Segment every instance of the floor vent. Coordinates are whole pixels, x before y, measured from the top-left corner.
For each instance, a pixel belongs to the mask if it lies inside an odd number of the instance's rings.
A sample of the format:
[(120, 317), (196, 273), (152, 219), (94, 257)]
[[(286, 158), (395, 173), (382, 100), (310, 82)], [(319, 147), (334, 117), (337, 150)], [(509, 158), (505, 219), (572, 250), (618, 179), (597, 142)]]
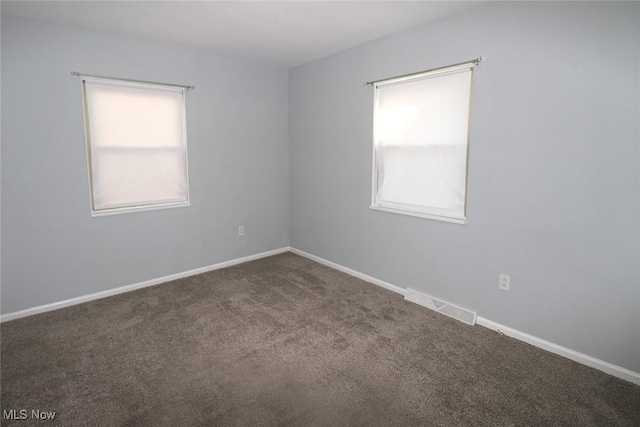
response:
[(406, 290), (405, 300), (410, 301), (463, 322), (470, 325), (475, 325), (477, 316), (477, 312), (475, 312), (440, 299), (417, 291), (410, 288)]

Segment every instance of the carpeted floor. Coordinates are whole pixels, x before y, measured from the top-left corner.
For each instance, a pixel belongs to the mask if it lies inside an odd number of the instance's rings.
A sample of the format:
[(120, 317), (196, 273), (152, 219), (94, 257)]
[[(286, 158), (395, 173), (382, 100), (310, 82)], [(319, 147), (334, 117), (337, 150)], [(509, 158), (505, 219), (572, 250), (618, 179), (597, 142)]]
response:
[[(3, 425), (120, 426), (245, 426), (265, 425), (322, 426), (608, 426), (640, 426), (640, 387), (480, 327), (471, 327), (403, 300), (401, 296), (293, 254), (287, 253), (64, 309), (4, 323), (1, 327), (2, 410), (27, 409), (27, 421), (3, 420)], [(56, 411), (55, 420), (46, 422), (31, 419), (31, 410)]]

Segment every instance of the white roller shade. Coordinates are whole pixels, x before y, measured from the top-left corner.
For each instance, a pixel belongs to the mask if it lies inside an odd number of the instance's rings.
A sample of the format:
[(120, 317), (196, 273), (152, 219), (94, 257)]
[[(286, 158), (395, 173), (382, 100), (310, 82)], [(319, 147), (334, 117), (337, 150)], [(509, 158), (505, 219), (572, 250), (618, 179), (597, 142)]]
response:
[(121, 82), (114, 80), (84, 78), (83, 83), (91, 184), (92, 188), (92, 211), (96, 213), (117, 209), (188, 203), (188, 185), (186, 163), (186, 147), (184, 111), (184, 88)]
[(466, 66), (457, 68), (376, 83), (375, 128), (374, 133), (375, 137), (374, 206), (386, 207), (461, 219), (465, 218), (467, 154), (472, 67)]

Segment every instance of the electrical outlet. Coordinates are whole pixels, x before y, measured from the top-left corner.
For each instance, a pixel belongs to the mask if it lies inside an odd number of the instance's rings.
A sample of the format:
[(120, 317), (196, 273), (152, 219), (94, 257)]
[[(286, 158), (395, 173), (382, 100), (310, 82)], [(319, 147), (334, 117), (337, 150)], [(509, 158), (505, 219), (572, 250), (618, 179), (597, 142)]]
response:
[(505, 274), (500, 274), (499, 279), (499, 289), (506, 291), (510, 291), (510, 276)]
[(238, 236), (244, 236), (245, 230), (244, 231), (244, 226), (239, 226), (238, 229)]

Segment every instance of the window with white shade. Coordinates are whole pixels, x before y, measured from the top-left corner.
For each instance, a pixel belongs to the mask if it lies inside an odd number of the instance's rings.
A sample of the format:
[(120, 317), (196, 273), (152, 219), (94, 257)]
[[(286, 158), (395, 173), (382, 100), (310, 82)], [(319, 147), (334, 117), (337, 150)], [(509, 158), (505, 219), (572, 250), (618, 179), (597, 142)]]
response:
[(374, 117), (374, 151), (372, 209), (461, 223), (466, 221), (466, 190), (470, 102), (473, 67), (477, 62), (463, 64), (422, 73), (380, 81), (373, 83), (375, 96)]
[(81, 76), (82, 80), (90, 184), (91, 208), (93, 216), (189, 205), (186, 141), (185, 102), (185, 87), (181, 87), (113, 79)]

